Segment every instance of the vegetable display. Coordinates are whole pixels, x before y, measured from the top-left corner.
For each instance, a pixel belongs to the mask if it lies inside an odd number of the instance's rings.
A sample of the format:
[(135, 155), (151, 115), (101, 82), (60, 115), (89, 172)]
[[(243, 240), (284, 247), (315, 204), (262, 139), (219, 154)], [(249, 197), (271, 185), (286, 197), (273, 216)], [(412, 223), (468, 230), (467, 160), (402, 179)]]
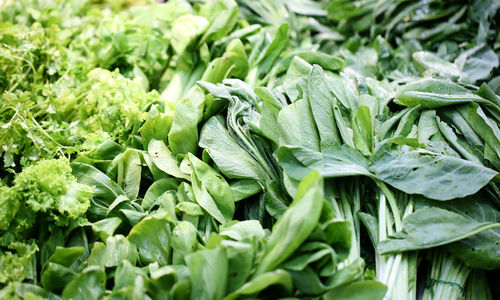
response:
[(383, 1), (301, 0), (173, 0), (167, 1), (95, 0), (0, 0), (0, 299), (201, 299), (205, 300), (260, 299), (393, 299), (404, 300), (495, 299), (500, 293), (496, 279), (500, 274), (500, 42), (498, 1), (387, 0)]

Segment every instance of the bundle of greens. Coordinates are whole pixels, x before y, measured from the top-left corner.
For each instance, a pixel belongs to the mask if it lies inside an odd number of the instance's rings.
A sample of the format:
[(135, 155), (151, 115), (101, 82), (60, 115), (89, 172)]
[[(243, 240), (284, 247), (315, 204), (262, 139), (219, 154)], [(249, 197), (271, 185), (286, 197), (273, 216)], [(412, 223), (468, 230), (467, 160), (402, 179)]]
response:
[(172, 0), (165, 3), (142, 1), (7, 0), (0, 4), (0, 166), (0, 299), (387, 299), (494, 299), (500, 292), (491, 282), (500, 268), (499, 241), (500, 231), (500, 103), (498, 9), (497, 1), (348, 1)]

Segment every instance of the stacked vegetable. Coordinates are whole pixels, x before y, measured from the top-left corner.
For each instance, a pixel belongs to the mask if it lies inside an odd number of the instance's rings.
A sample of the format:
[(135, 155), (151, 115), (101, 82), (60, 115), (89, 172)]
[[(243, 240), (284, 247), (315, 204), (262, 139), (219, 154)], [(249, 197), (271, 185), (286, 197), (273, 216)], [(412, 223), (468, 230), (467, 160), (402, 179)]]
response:
[(450, 7), (446, 1), (266, 1), (226, 0), (200, 1), (172, 0), (165, 3), (126, 1), (21, 0), (0, 5), (0, 142), (1, 146), (0, 217), (0, 298), (60, 299), (491, 299), (500, 292), (490, 281), (500, 268), (499, 242), (500, 232), (500, 78), (499, 69), (500, 38), (495, 21), (500, 7), (496, 1), (458, 1)]

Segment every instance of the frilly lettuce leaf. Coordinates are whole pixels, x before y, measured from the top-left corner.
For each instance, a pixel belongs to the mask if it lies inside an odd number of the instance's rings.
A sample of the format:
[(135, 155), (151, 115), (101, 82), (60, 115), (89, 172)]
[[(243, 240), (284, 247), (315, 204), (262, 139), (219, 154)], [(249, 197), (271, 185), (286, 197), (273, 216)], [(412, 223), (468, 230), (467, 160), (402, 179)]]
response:
[(34, 255), (39, 248), (34, 244), (26, 244), (19, 242), (11, 243), (8, 248), (14, 251), (4, 251), (0, 250), (0, 283), (7, 283), (13, 281), (21, 281), (27, 278), (34, 278), (36, 272), (33, 261)]

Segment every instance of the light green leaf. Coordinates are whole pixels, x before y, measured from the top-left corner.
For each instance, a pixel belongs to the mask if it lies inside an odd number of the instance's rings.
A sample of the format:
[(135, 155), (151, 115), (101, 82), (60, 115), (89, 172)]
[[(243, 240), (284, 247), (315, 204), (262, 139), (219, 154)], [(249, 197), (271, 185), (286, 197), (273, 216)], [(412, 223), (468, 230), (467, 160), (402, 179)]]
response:
[(499, 173), (480, 164), (458, 158), (432, 153), (419, 153), (419, 151), (408, 151), (403, 153), (397, 152), (391, 152), (385, 147), (381, 147), (375, 154), (373, 158), (373, 164), (370, 169), (378, 178), (395, 187), (409, 194), (420, 194), (432, 199), (441, 200), (447, 200), (464, 197), (475, 193), (484, 186), (494, 177)]
[(489, 104), (489, 102), (481, 97), (477, 96), (467, 89), (453, 82), (440, 79), (422, 79), (407, 84), (400, 89), (397, 93), (395, 102), (402, 105), (411, 106), (415, 106), (420, 105), (425, 108), (435, 108), (463, 103), (473, 102)]
[(209, 23), (207, 19), (201, 16), (189, 15), (185, 15), (180, 17), (175, 20), (172, 26), (172, 32), (171, 34), (172, 38), (171, 43), (174, 49), (177, 54), (181, 55), (185, 50), (195, 39), (206, 31), (209, 26)]
[(189, 152), (196, 153), (198, 141), (198, 123), (201, 121), (203, 114), (205, 95), (201, 88), (195, 86), (189, 90), (184, 99), (178, 102), (175, 111), (172, 126), (168, 135), (169, 146), (174, 154), (185, 154)]
[(174, 177), (184, 179), (189, 179), (189, 177), (180, 170), (179, 165), (175, 157), (163, 141), (152, 139), (148, 146), (148, 152), (154, 163), (159, 169), (168, 174)]
[[(316, 126), (320, 137), (320, 145), (321, 149), (328, 147), (332, 144), (340, 141), (339, 134), (335, 120), (333, 106), (335, 100), (326, 83), (324, 74), (322, 69), (316, 65), (314, 65), (307, 82), (307, 95)], [(300, 126), (303, 124), (297, 124)]]
[(150, 209), (159, 199), (161, 195), (170, 190), (176, 190), (178, 185), (177, 180), (170, 178), (166, 178), (155, 181), (147, 190), (141, 205), (141, 207), (146, 210)]
[(97, 236), (103, 241), (106, 241), (108, 237), (113, 235), (115, 231), (122, 222), (120, 218), (116, 217), (113, 217), (104, 219), (101, 220), (91, 224), (92, 229)]
[(280, 286), (289, 293), (291, 293), (293, 284), (290, 276), (285, 270), (278, 270), (264, 273), (257, 276), (243, 285), (239, 289), (225, 297), (224, 300), (232, 300), (240, 298), (241, 296), (258, 294), (260, 292), (271, 286), (276, 285)]
[(358, 282), (350, 283), (350, 284), (339, 287), (327, 293), (324, 297), (325, 300), (364, 300), (368, 299), (372, 300), (381, 300), (384, 298), (387, 288), (384, 284), (376, 281), (360, 281)]
[(124, 152), (118, 163), (118, 171), (117, 182), (123, 189), (127, 197), (132, 200), (137, 198), (139, 191), (141, 179), (141, 170), (142, 170), (140, 157), (137, 151), (133, 149), (129, 149)]
[(157, 262), (161, 265), (169, 264), (171, 253), (170, 240), (171, 242), (171, 232), (169, 222), (165, 219), (158, 219), (154, 217), (146, 217), (133, 227), (127, 237), (127, 240), (136, 247), (141, 261), (144, 264), (155, 262)]
[(426, 249), (456, 242), (472, 236), (486, 230), (500, 227), (500, 223), (483, 222), (479, 222), (448, 210), (434, 207), (420, 209), (410, 215), (403, 220), (403, 232), (399, 232), (385, 240), (382, 240), (377, 247), (378, 251), (382, 254), (401, 252), (415, 250)]
[(191, 299), (200, 299), (213, 300), (222, 299), (226, 290), (228, 271), (228, 261), (226, 251), (223, 249), (216, 249), (212, 250), (203, 250), (192, 253), (186, 257), (186, 263), (189, 269), (192, 284)]
[(295, 198), (289, 208), (275, 224), (271, 235), (268, 241), (266, 250), (261, 262), (258, 266), (255, 276), (260, 275), (268, 271), (272, 271), (293, 254), (308, 237), (316, 226), (320, 216), (323, 200), (323, 181), (318, 172), (313, 171), (301, 181)]
[(62, 295), (64, 299), (86, 300), (87, 299), (99, 299), (104, 294), (105, 290), (106, 274), (100, 267), (96, 266), (89, 266), (76, 276), (64, 289)]
[(223, 121), (218, 117), (211, 117), (204, 125), (201, 131), (200, 146), (205, 149), (223, 174), (232, 179), (256, 179), (262, 182), (266, 181), (265, 172), (256, 160), (235, 142), (224, 125)]
[(122, 235), (116, 235), (108, 237), (105, 244), (98, 242), (94, 243), (94, 246), (90, 255), (87, 261), (88, 265), (91, 266), (93, 265), (103, 267), (115, 267), (121, 264), (122, 260), (129, 260), (133, 264), (135, 264), (137, 260), (137, 251), (133, 245)]

